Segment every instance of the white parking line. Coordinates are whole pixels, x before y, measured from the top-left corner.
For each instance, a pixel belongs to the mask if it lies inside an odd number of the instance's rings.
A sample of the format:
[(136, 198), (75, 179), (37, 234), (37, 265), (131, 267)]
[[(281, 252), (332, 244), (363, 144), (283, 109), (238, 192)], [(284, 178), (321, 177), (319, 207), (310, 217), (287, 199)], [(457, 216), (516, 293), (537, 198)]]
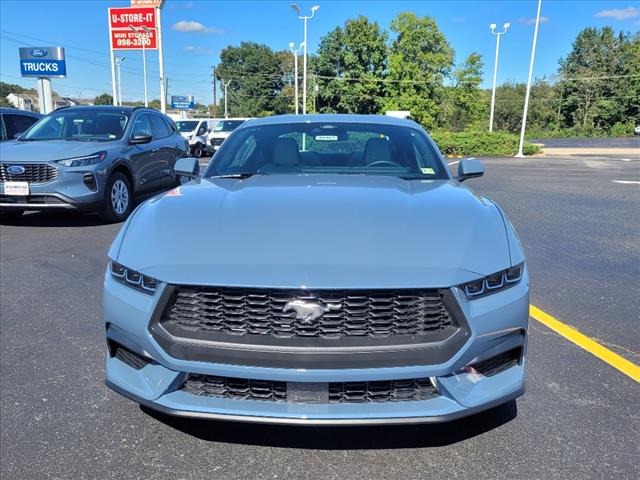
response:
[(622, 158), (621, 161), (623, 161), (628, 162), (632, 160), (629, 158)]
[(640, 181), (636, 181), (620, 180), (612, 180), (612, 182), (622, 184), (640, 184)]

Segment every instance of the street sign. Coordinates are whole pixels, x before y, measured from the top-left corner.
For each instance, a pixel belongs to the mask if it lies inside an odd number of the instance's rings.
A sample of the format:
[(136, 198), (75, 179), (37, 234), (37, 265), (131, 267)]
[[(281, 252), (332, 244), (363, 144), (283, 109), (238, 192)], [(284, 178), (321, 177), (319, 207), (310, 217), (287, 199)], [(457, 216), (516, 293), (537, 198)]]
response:
[(21, 75), (24, 77), (32, 77), (43, 78), (47, 77), (62, 78), (66, 78), (66, 67), (65, 56), (63, 47), (19, 47), (20, 57), (20, 63)]
[(116, 50), (121, 49), (142, 49), (144, 43), (145, 50), (152, 50), (157, 49), (157, 40), (156, 29), (148, 29), (148, 33), (141, 30), (137, 33), (129, 29), (125, 30), (111, 30), (111, 48)]
[(121, 29), (130, 29), (132, 26), (136, 28), (144, 27), (151, 28), (156, 28), (156, 21), (155, 8), (151, 7), (133, 7), (131, 8), (108, 8), (110, 30)]
[(131, 7), (157, 7), (162, 8), (162, 4), (164, 3), (164, 0), (131, 0)]
[(195, 107), (195, 96), (171, 96), (171, 108), (181, 110), (193, 110)]

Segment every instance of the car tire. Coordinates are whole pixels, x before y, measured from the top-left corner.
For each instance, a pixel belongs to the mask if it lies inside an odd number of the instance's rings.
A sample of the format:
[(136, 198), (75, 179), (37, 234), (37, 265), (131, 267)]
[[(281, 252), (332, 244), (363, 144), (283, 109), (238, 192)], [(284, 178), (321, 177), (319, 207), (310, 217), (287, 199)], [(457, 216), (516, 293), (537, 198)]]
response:
[(107, 181), (104, 204), (100, 212), (100, 216), (103, 221), (110, 223), (122, 222), (127, 218), (131, 211), (133, 201), (130, 183), (126, 176), (120, 172), (114, 172)]
[(196, 158), (201, 158), (203, 155), (203, 148), (202, 144), (198, 143), (192, 147), (192, 156)]

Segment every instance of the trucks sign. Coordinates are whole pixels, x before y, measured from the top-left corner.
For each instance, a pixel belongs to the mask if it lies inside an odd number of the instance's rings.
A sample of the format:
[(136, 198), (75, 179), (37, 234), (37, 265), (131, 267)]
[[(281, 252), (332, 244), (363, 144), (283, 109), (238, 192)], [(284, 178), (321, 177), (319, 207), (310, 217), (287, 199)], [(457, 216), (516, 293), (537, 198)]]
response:
[(171, 96), (171, 108), (179, 110), (193, 110), (195, 107), (195, 96)]
[(61, 78), (66, 78), (66, 67), (65, 56), (63, 47), (23, 47), (19, 48), (21, 76), (25, 77), (33, 77), (42, 78), (46, 77)]

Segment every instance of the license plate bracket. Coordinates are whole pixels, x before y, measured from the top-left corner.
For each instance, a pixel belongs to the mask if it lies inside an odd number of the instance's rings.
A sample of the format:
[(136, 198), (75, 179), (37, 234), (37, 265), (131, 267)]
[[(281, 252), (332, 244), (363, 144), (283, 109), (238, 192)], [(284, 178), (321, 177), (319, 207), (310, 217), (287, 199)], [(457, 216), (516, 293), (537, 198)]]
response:
[(29, 196), (29, 182), (14, 182), (10, 181), (4, 183), (4, 194), (14, 196)]
[(304, 382), (287, 382), (287, 402), (298, 403), (307, 403), (324, 404), (329, 403), (329, 398), (328, 383)]

